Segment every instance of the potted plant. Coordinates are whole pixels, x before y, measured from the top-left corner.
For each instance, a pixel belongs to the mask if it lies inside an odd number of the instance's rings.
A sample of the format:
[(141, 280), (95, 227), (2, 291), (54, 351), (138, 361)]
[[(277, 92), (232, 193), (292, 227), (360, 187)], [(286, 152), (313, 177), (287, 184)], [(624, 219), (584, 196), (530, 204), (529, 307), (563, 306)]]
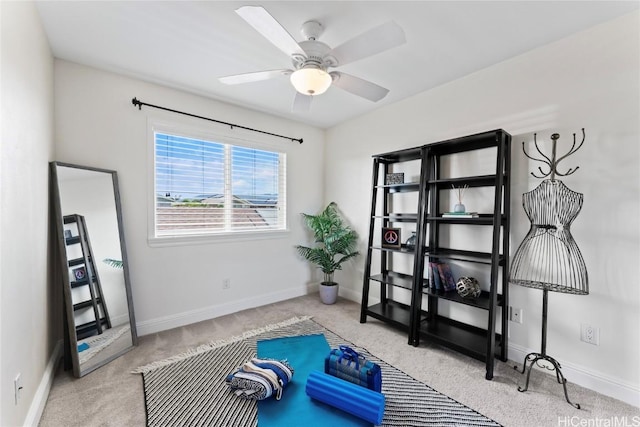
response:
[(308, 228), (314, 233), (316, 247), (308, 247), (300, 245), (295, 246), (298, 252), (302, 257), (319, 267), (324, 274), (324, 280), (320, 285), (320, 296), (323, 303), (328, 304), (335, 303), (338, 293), (338, 284), (333, 279), (334, 272), (341, 269), (343, 263), (359, 254), (356, 249), (357, 239), (357, 233), (346, 225), (339, 213), (335, 202), (331, 202), (319, 215), (302, 214)]

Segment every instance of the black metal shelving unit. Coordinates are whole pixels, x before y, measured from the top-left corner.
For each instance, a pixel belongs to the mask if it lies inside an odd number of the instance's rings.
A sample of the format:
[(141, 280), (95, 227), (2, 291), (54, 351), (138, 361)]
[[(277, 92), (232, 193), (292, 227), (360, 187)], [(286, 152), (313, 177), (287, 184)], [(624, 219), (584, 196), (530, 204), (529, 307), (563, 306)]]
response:
[[(409, 344), (413, 341), (411, 311), (409, 304), (397, 301), (390, 296), (391, 287), (413, 292), (415, 284), (415, 275), (422, 272), (424, 258), (421, 254), (420, 246), (424, 244), (423, 221), (425, 207), (426, 171), (426, 148), (418, 147), (374, 156), (372, 179), (373, 184), (371, 200), (371, 210), (368, 247), (365, 265), (361, 320), (363, 324), (368, 316), (381, 320), (407, 331), (409, 338)], [(415, 224), (417, 240), (415, 247), (408, 247), (404, 244), (399, 248), (390, 248), (382, 246), (381, 242), (373, 242), (376, 229), (393, 226), (398, 224)], [(388, 173), (398, 173), (398, 167), (407, 162), (414, 162), (414, 171), (419, 168), (419, 176), (417, 180), (404, 183), (392, 184), (385, 183), (385, 178)], [(413, 197), (417, 210), (413, 212), (394, 212), (394, 198), (401, 194)], [(371, 282), (375, 282), (381, 287), (377, 304), (369, 305), (369, 291)], [(394, 271), (394, 260), (399, 262), (398, 258), (403, 258), (408, 262), (413, 262), (412, 272)], [(372, 273), (372, 259), (375, 253), (379, 258), (380, 266), (379, 271)]]
[(74, 303), (71, 311), (76, 314), (91, 312), (93, 319), (81, 324), (76, 321), (76, 335), (78, 340), (97, 334), (101, 334), (103, 330), (111, 327), (111, 322), (103, 295), (103, 291), (97, 270), (85, 220), (82, 215), (72, 214), (63, 217), (63, 224), (75, 224), (77, 235), (65, 238), (66, 249), (75, 245), (79, 245), (81, 257), (68, 260), (70, 277), (74, 267), (83, 267), (84, 277), (74, 277), (75, 280), (70, 280), (70, 289), (86, 287), (88, 291), (88, 299)]
[[(501, 129), (374, 156), (373, 183), (368, 247), (365, 267), (360, 321), (364, 323), (369, 316), (408, 331), (408, 343), (417, 347), (422, 339), (439, 344), (486, 362), (486, 379), (492, 379), (495, 359), (507, 361), (509, 235), (510, 173), (510, 135)], [(463, 298), (455, 291), (435, 291), (426, 278), (425, 267), (429, 262), (448, 260), (463, 264), (470, 263), (488, 266), (490, 279), (478, 298)], [(490, 187), (494, 190), (493, 211), (480, 214), (477, 218), (446, 218), (442, 216), (441, 192), (453, 187), (466, 186), (470, 188)], [(442, 166), (442, 158), (489, 148), (496, 148), (494, 174), (450, 178), (446, 176)], [(459, 225), (491, 227), (491, 252), (484, 252), (448, 248), (441, 243), (441, 226), (454, 227)], [(397, 222), (415, 222), (417, 240), (415, 248), (389, 249), (376, 244), (373, 237), (378, 227), (392, 227)], [(438, 307), (441, 300), (463, 305), (486, 313), (486, 326), (478, 327), (450, 318), (440, 313)], [(402, 184), (382, 184), (385, 174), (393, 172), (402, 162), (420, 161), (420, 177), (418, 181)], [(400, 213), (393, 212), (393, 194), (416, 192), (416, 212)], [(393, 271), (393, 257), (413, 255), (413, 268), (412, 275)], [(409, 303), (389, 297), (389, 288), (399, 288), (410, 291)], [(371, 282), (380, 284), (380, 294), (378, 303), (369, 305)], [(373, 253), (380, 256), (379, 271), (372, 272)], [(496, 332), (499, 323), (501, 333)], [(503, 309), (498, 317), (499, 306)]]

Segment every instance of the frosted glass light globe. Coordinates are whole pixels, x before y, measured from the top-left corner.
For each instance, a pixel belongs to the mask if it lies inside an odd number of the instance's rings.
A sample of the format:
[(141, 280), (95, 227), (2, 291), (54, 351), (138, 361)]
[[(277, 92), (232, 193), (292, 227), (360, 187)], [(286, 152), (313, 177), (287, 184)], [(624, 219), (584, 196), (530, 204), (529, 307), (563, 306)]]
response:
[(292, 73), (290, 77), (291, 82), (297, 91), (305, 95), (313, 96), (322, 94), (328, 89), (332, 82), (331, 76), (325, 71), (319, 68), (311, 67), (306, 68), (302, 68)]

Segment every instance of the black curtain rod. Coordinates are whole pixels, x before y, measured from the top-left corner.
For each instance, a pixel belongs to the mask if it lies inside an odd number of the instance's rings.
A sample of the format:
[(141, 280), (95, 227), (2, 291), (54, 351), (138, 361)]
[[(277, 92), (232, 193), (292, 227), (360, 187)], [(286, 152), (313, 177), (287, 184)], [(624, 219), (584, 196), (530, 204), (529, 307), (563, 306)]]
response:
[(285, 136), (256, 129), (235, 124), (217, 120), (205, 117), (168, 108), (146, 103), (143, 102), (134, 97), (132, 100), (132, 104), (138, 107), (140, 111), (143, 105), (175, 113), (197, 118), (210, 121), (229, 126), (233, 129), (234, 127), (268, 135), (290, 140), (293, 142), (299, 142), (300, 144), (304, 143), (302, 138), (299, 139)]

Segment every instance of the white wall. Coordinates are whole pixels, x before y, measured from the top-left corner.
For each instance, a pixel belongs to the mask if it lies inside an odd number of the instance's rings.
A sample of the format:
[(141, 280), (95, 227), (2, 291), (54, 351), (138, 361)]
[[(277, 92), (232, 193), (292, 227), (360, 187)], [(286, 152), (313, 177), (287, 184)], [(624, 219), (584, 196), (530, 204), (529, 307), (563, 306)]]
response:
[[(316, 212), (322, 208), (323, 156), (324, 132), (315, 128), (175, 90), (60, 60), (55, 60), (56, 160), (114, 170), (118, 172), (136, 321), (141, 335), (304, 294), (311, 279), (312, 269), (297, 256), (293, 245), (309, 241), (300, 221), (300, 212)], [(151, 247), (147, 241), (147, 200), (154, 191), (148, 182), (150, 162), (148, 128), (150, 121), (159, 121), (192, 127), (205, 132), (261, 141), (287, 153), (289, 231), (275, 238), (258, 240), (224, 240), (194, 245)], [(145, 102), (237, 124), (304, 139), (303, 145), (282, 139), (265, 138), (257, 134), (237, 129), (231, 131), (225, 126), (145, 107), (140, 111), (130, 103), (133, 96)], [(222, 283), (225, 278), (231, 279), (231, 288), (223, 291)]]
[[(584, 296), (550, 293), (547, 351), (561, 362), (569, 379), (640, 406), (640, 288), (638, 281), (640, 248), (639, 145), (640, 136), (639, 79), (639, 16), (633, 13), (580, 33), (327, 130), (326, 165), (332, 165), (326, 176), (325, 200), (335, 200), (366, 240), (370, 199), (371, 155), (502, 127), (512, 135), (512, 253), (527, 232), (529, 224), (521, 205), (521, 194), (534, 188), (540, 181), (528, 175), (540, 165), (527, 160), (520, 149), (524, 140), (531, 149), (534, 131), (546, 143), (553, 132), (560, 132), (559, 154), (571, 147), (572, 133), (586, 127), (586, 142), (581, 150), (560, 164), (561, 172), (580, 165), (577, 173), (562, 179), (568, 187), (584, 194), (584, 206), (571, 229), (586, 261), (590, 280), (590, 295)], [(511, 305), (524, 309), (524, 324), (510, 323), (510, 356), (519, 362), (527, 351), (540, 351), (542, 292), (511, 285)], [(355, 267), (345, 272), (347, 277), (341, 280), (343, 294), (358, 300), (361, 291), (364, 256)], [(600, 328), (600, 346), (595, 346), (579, 341), (581, 322)]]
[[(0, 89), (1, 93), (0, 188), (0, 292), (1, 358), (0, 393), (0, 426), (23, 425), (39, 418), (38, 411), (43, 409), (47, 386), (52, 374), (50, 360), (61, 331), (61, 287), (51, 281), (48, 179), (48, 163), (53, 157), (53, 59), (34, 4), (30, 2), (0, 2), (1, 28), (1, 57), (2, 69)], [(13, 381), (17, 373), (21, 373), (23, 384), (22, 397), (16, 406), (14, 402)]]

